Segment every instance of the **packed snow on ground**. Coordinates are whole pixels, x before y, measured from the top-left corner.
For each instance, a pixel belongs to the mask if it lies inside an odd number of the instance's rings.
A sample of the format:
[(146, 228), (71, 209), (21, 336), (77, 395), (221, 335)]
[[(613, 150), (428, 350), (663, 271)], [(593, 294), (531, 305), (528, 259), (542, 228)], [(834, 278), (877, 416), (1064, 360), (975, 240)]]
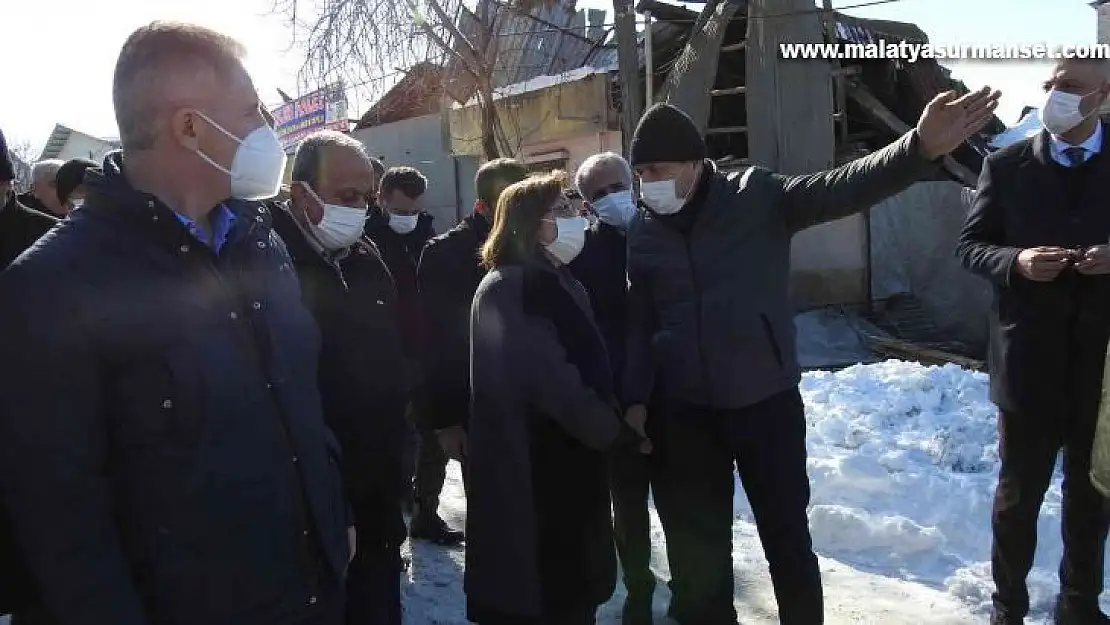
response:
[[(807, 406), (809, 467), (814, 492), (810, 516), (815, 547), (821, 558), (829, 625), (869, 623), (888, 625), (954, 625), (986, 623), (992, 586), (989, 573), (990, 511), (998, 464), (995, 410), (988, 400), (986, 376), (953, 366), (929, 367), (894, 360), (829, 372), (807, 372), (800, 387)], [(461, 580), (463, 550), (444, 550), (417, 543), (404, 585), (407, 625), (466, 624)], [(738, 488), (734, 529), (734, 564), (737, 580), (736, 606), (744, 625), (776, 624), (774, 599), (750, 508)], [(1060, 477), (1058, 473), (1045, 499), (1039, 529), (1041, 539), (1030, 585), (1035, 623), (1047, 618), (1057, 585), (1056, 571), (1060, 555)], [(453, 525), (464, 522), (465, 506), (457, 466), (452, 463), (441, 512)], [(654, 567), (662, 580), (668, 577), (662, 530), (653, 510)], [(599, 623), (618, 624), (621, 589), (599, 614)], [(656, 612), (662, 624), (668, 598), (664, 583), (656, 595)]]

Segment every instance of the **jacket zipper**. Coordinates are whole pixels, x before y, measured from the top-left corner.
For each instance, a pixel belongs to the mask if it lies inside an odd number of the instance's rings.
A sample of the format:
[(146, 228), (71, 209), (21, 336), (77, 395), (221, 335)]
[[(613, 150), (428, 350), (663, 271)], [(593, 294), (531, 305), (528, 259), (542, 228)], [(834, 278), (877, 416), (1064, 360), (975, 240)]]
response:
[(702, 323), (702, 294), (695, 264), (692, 243), (696, 224), (692, 224), (688, 234), (684, 236), (685, 245), (694, 295), (695, 317), (696, 347), (699, 361), (702, 371), (702, 378), (706, 388), (710, 406), (715, 406), (713, 385), (709, 375), (709, 368), (705, 359)]
[[(300, 535), (295, 540), (299, 541), (295, 548), (302, 558), (302, 565), (309, 577), (310, 596), (314, 601), (319, 593), (320, 572), (311, 543), (312, 537), (310, 517), (307, 505), (306, 488), (301, 474), (297, 465), (297, 453), (275, 385), (270, 380), (269, 372), (263, 359), (257, 334), (258, 328), (238, 297), (236, 292), (226, 281), (218, 265), (219, 256), (211, 251), (214, 262), (205, 262), (206, 267), (214, 276), (228, 302), (232, 304), (237, 317), (247, 324), (247, 331), (237, 330), (236, 334), (240, 337), (261, 379), (265, 381), (272, 403), (277, 413), (280, 435), (294, 464), (293, 470), (296, 486), (293, 492)], [(244, 237), (249, 238), (250, 232)]]

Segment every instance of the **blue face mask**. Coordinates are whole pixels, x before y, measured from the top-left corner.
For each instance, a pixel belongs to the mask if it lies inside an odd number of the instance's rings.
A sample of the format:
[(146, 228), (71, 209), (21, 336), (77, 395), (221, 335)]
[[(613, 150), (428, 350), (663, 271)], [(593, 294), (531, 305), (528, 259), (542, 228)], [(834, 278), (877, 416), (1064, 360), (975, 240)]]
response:
[(626, 190), (608, 194), (591, 204), (602, 222), (615, 227), (625, 227), (635, 214), (636, 209), (631, 190)]

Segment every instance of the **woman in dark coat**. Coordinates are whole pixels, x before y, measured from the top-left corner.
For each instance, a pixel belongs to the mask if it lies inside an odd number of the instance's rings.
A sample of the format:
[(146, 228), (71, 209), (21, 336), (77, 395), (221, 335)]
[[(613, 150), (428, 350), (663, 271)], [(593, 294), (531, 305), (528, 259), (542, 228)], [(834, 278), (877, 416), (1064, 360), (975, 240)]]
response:
[(465, 578), (469, 619), (479, 624), (583, 625), (595, 623), (596, 608), (612, 596), (616, 573), (607, 472), (607, 454), (647, 451), (646, 441), (621, 420), (606, 351), (585, 291), (566, 267), (582, 248), (587, 221), (574, 213), (564, 195), (562, 174), (530, 178), (506, 188), (498, 204), (492, 232), (481, 253), (489, 272), (476, 292), (471, 315), (472, 410), (469, 435), (467, 546)]

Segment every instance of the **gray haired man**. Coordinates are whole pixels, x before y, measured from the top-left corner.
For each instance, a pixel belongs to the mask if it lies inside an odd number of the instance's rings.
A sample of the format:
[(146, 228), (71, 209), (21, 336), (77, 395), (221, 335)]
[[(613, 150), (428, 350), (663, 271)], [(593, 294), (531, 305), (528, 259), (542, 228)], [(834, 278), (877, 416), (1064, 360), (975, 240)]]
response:
[[(588, 157), (576, 171), (575, 183), (587, 209), (598, 217), (598, 221), (587, 233), (587, 239), (582, 253), (568, 266), (588, 292), (598, 325), (608, 349), (611, 369), (619, 382), (625, 361), (627, 298), (625, 229), (638, 211), (633, 195), (633, 174), (630, 164), (619, 154), (608, 152)], [(651, 547), (648, 502), (652, 457), (639, 454), (626, 454), (611, 469), (611, 487), (613, 503), (615, 539), (628, 592), (621, 621), (628, 625), (650, 625), (652, 621), (652, 601), (656, 580), (650, 568)]]
[(48, 214), (58, 218), (65, 217), (68, 211), (65, 205), (58, 198), (56, 183), (56, 177), (59, 170), (65, 162), (59, 159), (48, 159), (36, 162), (32, 167), (32, 178), (31, 187), (29, 191), (19, 196), (19, 201), (25, 206)]

